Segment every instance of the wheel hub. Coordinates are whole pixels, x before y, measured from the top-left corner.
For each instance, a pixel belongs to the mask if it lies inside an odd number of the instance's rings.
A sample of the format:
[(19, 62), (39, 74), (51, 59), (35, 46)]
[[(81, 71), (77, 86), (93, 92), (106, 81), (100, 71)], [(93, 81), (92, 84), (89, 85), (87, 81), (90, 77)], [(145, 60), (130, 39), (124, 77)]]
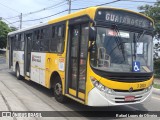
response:
[(57, 95), (61, 95), (62, 93), (62, 87), (60, 83), (57, 83), (55, 86), (55, 91)]

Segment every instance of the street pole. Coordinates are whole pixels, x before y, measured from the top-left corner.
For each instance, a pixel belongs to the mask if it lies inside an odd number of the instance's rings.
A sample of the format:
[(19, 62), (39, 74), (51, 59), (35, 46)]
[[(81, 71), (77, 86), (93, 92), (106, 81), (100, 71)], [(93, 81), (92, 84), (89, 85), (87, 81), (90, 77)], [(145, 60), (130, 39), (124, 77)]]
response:
[(68, 15), (69, 14), (71, 13), (71, 0), (67, 0), (69, 5)]
[(22, 12), (19, 17), (20, 21), (20, 30), (22, 27)]

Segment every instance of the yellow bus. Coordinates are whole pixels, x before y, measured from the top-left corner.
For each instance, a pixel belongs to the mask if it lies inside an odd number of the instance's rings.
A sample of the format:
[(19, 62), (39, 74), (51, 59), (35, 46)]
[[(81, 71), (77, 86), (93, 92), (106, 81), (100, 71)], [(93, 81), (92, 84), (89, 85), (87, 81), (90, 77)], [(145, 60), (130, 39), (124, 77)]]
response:
[(150, 18), (139, 13), (132, 11), (123, 9), (107, 7), (91, 7), (48, 21), (48, 22), (15, 31), (8, 34), (7, 52), (9, 68), (15, 72), (18, 79), (24, 78), (35, 82), (47, 88), (52, 89), (56, 100), (60, 102), (65, 102), (66, 98), (70, 98), (83, 104), (90, 106), (109, 106), (133, 104), (141, 103), (149, 100), (152, 92), (153, 74), (153, 20)]

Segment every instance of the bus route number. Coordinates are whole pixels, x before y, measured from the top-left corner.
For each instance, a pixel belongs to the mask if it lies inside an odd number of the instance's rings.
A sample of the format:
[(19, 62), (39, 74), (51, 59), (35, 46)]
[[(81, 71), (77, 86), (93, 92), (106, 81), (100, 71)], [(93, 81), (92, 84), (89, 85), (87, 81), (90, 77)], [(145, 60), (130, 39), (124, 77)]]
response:
[(145, 88), (146, 86), (146, 84), (137, 84), (137, 88)]

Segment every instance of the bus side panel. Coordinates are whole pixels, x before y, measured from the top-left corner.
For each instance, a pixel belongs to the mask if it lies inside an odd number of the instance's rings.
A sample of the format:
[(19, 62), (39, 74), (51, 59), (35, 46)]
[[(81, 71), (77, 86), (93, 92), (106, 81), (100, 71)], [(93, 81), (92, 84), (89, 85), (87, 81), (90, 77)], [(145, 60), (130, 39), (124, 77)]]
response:
[(45, 75), (46, 67), (45, 65), (46, 53), (44, 53), (32, 52), (31, 55), (31, 80), (44, 86), (45, 86)]
[(13, 70), (15, 73), (16, 67), (16, 63), (18, 63), (20, 68), (20, 75), (24, 76), (24, 51), (13, 51)]
[[(49, 88), (51, 87), (50, 82), (52, 73), (57, 72), (59, 74), (62, 81), (62, 87), (65, 88), (64, 84), (65, 74), (65, 54), (60, 55), (60, 54), (51, 53), (47, 53), (46, 58), (46, 75), (45, 79), (46, 77), (45, 81), (46, 87)], [(64, 88), (63, 90), (63, 95), (64, 93)]]

